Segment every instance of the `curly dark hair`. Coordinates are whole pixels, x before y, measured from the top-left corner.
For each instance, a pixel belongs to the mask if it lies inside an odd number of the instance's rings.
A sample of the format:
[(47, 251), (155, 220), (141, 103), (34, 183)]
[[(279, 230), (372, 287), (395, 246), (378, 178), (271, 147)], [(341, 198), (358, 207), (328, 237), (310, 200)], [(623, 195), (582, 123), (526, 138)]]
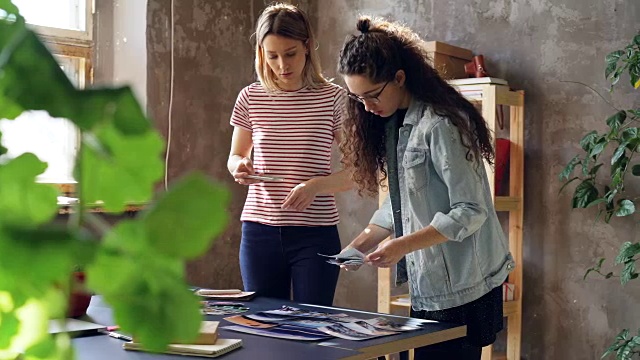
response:
[[(459, 130), (463, 145), (467, 150), (466, 159), (481, 164), (479, 159), (483, 158), (492, 165), (495, 157), (490, 130), (479, 111), (454, 88), (441, 78), (433, 67), (429, 64), (430, 59), (423, 42), (416, 33), (399, 24), (363, 15), (357, 22), (357, 28), (362, 34), (348, 36), (339, 55), (338, 72), (344, 76), (358, 75), (365, 76), (375, 84), (393, 80), (398, 70), (404, 70), (406, 77), (405, 86), (412, 97), (429, 104), (437, 115), (448, 118)], [(344, 123), (345, 135), (340, 147), (343, 154), (342, 164), (354, 168), (353, 179), (358, 186), (360, 193), (376, 194), (381, 183), (387, 177), (384, 126), (385, 122), (376, 115), (366, 111), (363, 104), (350, 98), (348, 105), (348, 116)]]

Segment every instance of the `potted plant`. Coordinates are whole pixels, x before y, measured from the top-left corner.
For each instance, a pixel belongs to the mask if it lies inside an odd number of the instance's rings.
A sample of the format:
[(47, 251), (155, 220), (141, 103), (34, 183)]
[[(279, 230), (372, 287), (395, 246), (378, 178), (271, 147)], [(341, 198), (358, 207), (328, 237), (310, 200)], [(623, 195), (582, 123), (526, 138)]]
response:
[[(640, 196), (631, 184), (637, 184), (640, 173), (640, 160), (637, 155), (640, 151), (640, 129), (638, 122), (640, 118), (640, 108), (633, 109), (619, 109), (605, 121), (607, 128), (603, 133), (595, 130), (585, 135), (579, 143), (583, 151), (569, 162), (560, 175), (560, 179), (564, 184), (561, 190), (573, 182), (577, 182), (572, 198), (572, 208), (598, 207), (598, 216), (608, 223), (616, 217), (626, 217), (636, 215)], [(611, 90), (620, 85), (621, 78), (628, 75), (630, 84), (636, 89), (640, 88), (640, 33), (623, 49), (614, 51), (606, 56), (605, 77), (611, 81)], [(640, 253), (640, 243), (626, 242), (621, 244), (618, 256), (614, 259), (614, 264), (623, 267), (620, 271), (604, 271), (603, 266), (606, 260), (602, 258), (597, 261), (596, 265), (586, 271), (585, 278), (591, 273), (597, 273), (607, 278), (618, 277), (623, 285), (638, 277), (636, 262)], [(640, 353), (640, 333), (634, 334), (625, 328), (618, 334), (613, 343), (605, 352), (603, 357), (613, 354), (619, 359), (629, 359)]]
[[(56, 189), (34, 181), (47, 166), (32, 153), (0, 161), (0, 353), (0, 358), (69, 359), (73, 351), (64, 334), (54, 337), (47, 333), (48, 320), (66, 316), (69, 286), (59, 286), (68, 282), (79, 263), (86, 274), (87, 290), (101, 295), (113, 308), (115, 321), (123, 330), (136, 336), (148, 349), (163, 350), (170, 341), (194, 339), (198, 335), (201, 319), (198, 300), (185, 283), (184, 263), (208, 250), (213, 238), (223, 231), (227, 218), (228, 191), (202, 174), (195, 173), (184, 177), (159, 196), (154, 195), (154, 186), (164, 175), (163, 153), (166, 144), (141, 109), (128, 87), (79, 90), (73, 87), (48, 50), (26, 25), (17, 8), (8, 0), (0, 0), (0, 9), (6, 13), (0, 20), (0, 118), (12, 119), (26, 110), (46, 110), (51, 116), (69, 119), (80, 129), (82, 139), (75, 165), (76, 193), (79, 200), (66, 224), (53, 222), (58, 210)], [(122, 212), (129, 201), (149, 204), (136, 218), (123, 220), (112, 226), (88, 210), (88, 205), (101, 201), (106, 212)], [(7, 151), (0, 147), (0, 156)]]
[(85, 315), (91, 300), (92, 294), (88, 289), (86, 283), (86, 273), (80, 269), (75, 269), (71, 274), (71, 282), (69, 294), (69, 298), (66, 316), (75, 318)]

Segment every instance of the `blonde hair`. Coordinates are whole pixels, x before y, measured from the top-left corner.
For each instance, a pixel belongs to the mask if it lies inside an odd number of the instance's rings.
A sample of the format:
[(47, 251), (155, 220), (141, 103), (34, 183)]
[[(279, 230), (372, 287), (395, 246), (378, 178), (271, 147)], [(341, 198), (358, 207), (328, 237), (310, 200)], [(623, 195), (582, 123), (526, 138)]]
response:
[(303, 70), (302, 77), (303, 84), (308, 87), (315, 88), (328, 82), (321, 73), (321, 69), (319, 57), (316, 48), (316, 41), (307, 14), (295, 6), (289, 4), (277, 3), (267, 7), (259, 17), (256, 28), (256, 50), (255, 69), (260, 82), (267, 91), (276, 91), (281, 90), (277, 83), (277, 77), (266, 62), (264, 51), (262, 44), (267, 35), (273, 34), (301, 41), (306, 45), (308, 53), (307, 53), (305, 66)]

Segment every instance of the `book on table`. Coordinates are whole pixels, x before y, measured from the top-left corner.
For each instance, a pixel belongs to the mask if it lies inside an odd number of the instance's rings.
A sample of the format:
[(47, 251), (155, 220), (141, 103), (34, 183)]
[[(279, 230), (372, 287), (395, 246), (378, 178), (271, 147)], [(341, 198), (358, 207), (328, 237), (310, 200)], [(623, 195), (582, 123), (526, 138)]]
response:
[[(195, 356), (204, 357), (216, 357), (222, 355), (239, 348), (243, 346), (242, 339), (227, 339), (219, 338), (215, 344), (211, 345), (179, 344), (170, 344), (163, 353), (170, 354)], [(125, 350), (146, 351), (140, 343), (132, 342), (127, 342), (122, 345)]]

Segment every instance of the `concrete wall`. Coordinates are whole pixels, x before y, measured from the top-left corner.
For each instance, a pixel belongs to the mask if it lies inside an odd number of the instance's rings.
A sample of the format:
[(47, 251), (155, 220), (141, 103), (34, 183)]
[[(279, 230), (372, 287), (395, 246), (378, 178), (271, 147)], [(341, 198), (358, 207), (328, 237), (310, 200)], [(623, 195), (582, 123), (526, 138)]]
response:
[[(608, 256), (612, 261), (615, 251), (623, 241), (637, 241), (634, 225), (615, 222), (611, 225), (594, 224), (595, 212), (571, 211), (568, 193), (558, 196), (560, 185), (556, 175), (577, 152), (579, 139), (591, 129), (604, 129), (604, 119), (614, 111), (596, 95), (583, 86), (562, 82), (562, 80), (583, 82), (597, 89), (609, 99), (604, 78), (604, 55), (627, 44), (638, 31), (640, 3), (627, 0), (600, 2), (571, 0), (506, 1), (502, 0), (454, 1), (384, 1), (326, 0), (317, 3), (316, 13), (324, 64), (330, 74), (335, 67), (335, 57), (346, 33), (355, 32), (355, 19), (359, 13), (369, 13), (400, 21), (413, 28), (425, 39), (442, 41), (468, 48), (485, 56), (490, 74), (509, 80), (511, 87), (526, 90), (526, 195), (525, 207), (523, 356), (529, 359), (597, 359), (622, 327), (638, 328), (640, 311), (637, 306), (640, 292), (636, 283), (624, 289), (614, 280), (593, 279), (581, 281), (585, 271), (599, 256)], [(633, 93), (628, 89), (616, 91), (613, 101), (618, 106), (640, 105), (638, 92)]]
[(149, 113), (165, 137), (169, 134), (169, 105), (172, 101), (171, 134), (168, 171), (169, 180), (174, 180), (189, 171), (197, 169), (228, 184), (232, 190), (234, 199), (230, 208), (230, 224), (226, 233), (219, 238), (208, 254), (190, 264), (188, 271), (190, 280), (196, 285), (223, 288), (238, 288), (242, 286), (239, 272), (238, 253), (240, 234), (239, 218), (246, 192), (244, 187), (234, 186), (226, 169), (226, 164), (232, 131), (228, 121), (239, 90), (254, 80), (252, 48), (250, 37), (255, 19), (264, 5), (262, 1), (176, 1), (174, 8), (174, 68), (173, 97), (171, 101), (171, 0), (149, 0), (147, 13), (148, 85)]
[[(596, 88), (609, 99), (603, 75), (605, 54), (626, 44), (637, 31), (640, 4), (630, 0), (586, 3), (580, 0), (542, 0), (520, 1), (490, 0), (438, 2), (434, 0), (393, 1), (389, 0), (308, 0), (300, 4), (311, 13), (318, 33), (323, 64), (328, 76), (335, 76), (335, 57), (346, 34), (353, 31), (357, 13), (371, 13), (402, 21), (412, 27), (426, 39), (443, 41), (468, 48), (485, 55), (489, 71), (495, 76), (507, 79), (512, 87), (526, 91), (526, 178), (524, 269), (525, 274), (524, 303), (523, 356), (529, 359), (596, 359), (621, 327), (639, 327), (637, 304), (640, 292), (634, 284), (623, 289), (613, 280), (581, 280), (585, 270), (600, 256), (613, 257), (621, 241), (635, 241), (636, 228), (631, 224), (593, 225), (594, 212), (571, 211), (568, 194), (557, 196), (560, 185), (556, 177), (564, 165), (578, 150), (578, 140), (591, 129), (604, 129), (604, 119), (613, 111), (598, 97), (585, 87), (561, 81), (580, 81)], [(246, 189), (232, 184), (225, 167), (231, 133), (228, 121), (238, 90), (254, 80), (252, 46), (249, 39), (258, 14), (268, 1), (231, 1), (180, 0), (175, 3), (175, 72), (169, 178), (174, 179), (190, 170), (199, 169), (229, 184), (234, 197), (229, 228), (207, 255), (189, 265), (189, 278), (198, 286), (241, 287), (237, 258), (240, 233), (238, 221)], [(170, 85), (170, 0), (149, 0), (147, 17), (148, 77), (148, 109), (161, 131), (167, 135)], [(375, 310), (376, 272), (370, 268), (356, 273), (342, 274), (336, 299), (336, 305)], [(345, 244), (363, 228), (377, 203), (372, 199), (361, 199), (353, 194), (339, 195), (341, 218), (340, 232)], [(638, 93), (620, 89), (611, 100), (618, 106), (638, 106)]]

